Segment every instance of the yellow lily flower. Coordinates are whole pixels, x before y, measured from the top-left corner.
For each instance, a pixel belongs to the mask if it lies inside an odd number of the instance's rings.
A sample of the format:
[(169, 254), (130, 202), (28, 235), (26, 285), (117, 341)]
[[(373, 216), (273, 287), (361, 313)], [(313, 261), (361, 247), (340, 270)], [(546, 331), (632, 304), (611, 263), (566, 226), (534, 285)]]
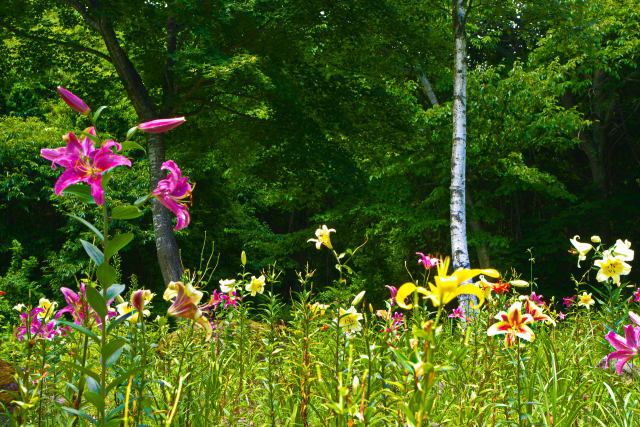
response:
[(168, 285), (163, 295), (163, 300), (168, 301), (177, 297), (179, 292), (180, 285), (182, 286), (183, 292), (186, 296), (190, 298), (195, 305), (199, 304), (203, 296), (202, 292), (197, 290), (191, 283), (187, 283), (186, 287), (182, 282), (175, 282), (171, 281)]
[(251, 296), (255, 296), (257, 292), (262, 294), (264, 292), (265, 282), (265, 277), (266, 276), (262, 275), (261, 276), (257, 278), (254, 276), (251, 277), (251, 279), (250, 283), (246, 285), (245, 289), (247, 290), (245, 291), (251, 292)]
[[(138, 322), (139, 318), (139, 313), (134, 306), (133, 306), (128, 302), (124, 302), (115, 306), (120, 316), (124, 315), (130, 312), (136, 312), (126, 319), (130, 323), (134, 324)], [(149, 316), (150, 312), (148, 309), (144, 309), (143, 312), (144, 316)]]
[(592, 297), (592, 293), (589, 293), (583, 292), (583, 294), (579, 296), (580, 300), (577, 303), (578, 306), (582, 305), (590, 309), (590, 306), (595, 304), (595, 302)]
[(429, 283), (429, 290), (409, 282), (402, 285), (398, 290), (396, 297), (396, 301), (401, 308), (408, 309), (412, 309), (412, 304), (405, 304), (405, 299), (415, 292), (421, 293), (431, 300), (436, 307), (442, 304), (446, 304), (459, 295), (468, 294), (474, 295), (478, 297), (479, 301), (475, 308), (479, 307), (484, 303), (485, 295), (483, 291), (473, 284), (469, 284), (461, 285), (465, 282), (481, 274), (496, 278), (500, 276), (499, 272), (493, 269), (467, 269), (459, 268), (452, 275), (447, 275), (450, 259), (447, 257), (437, 265), (437, 276), (434, 277), (434, 283)]
[(349, 310), (344, 310), (343, 308), (339, 308), (339, 326), (348, 334), (360, 331), (362, 327), (360, 323), (363, 317), (362, 314), (358, 313), (354, 307), (350, 307)]
[(625, 259), (619, 255), (615, 256), (605, 250), (604, 256), (602, 260), (595, 260), (594, 265), (600, 268), (597, 274), (596, 279), (601, 282), (605, 282), (609, 278), (613, 278), (614, 282), (619, 285), (620, 283), (620, 275), (628, 275), (631, 270), (631, 266), (625, 262)]
[(320, 249), (323, 244), (329, 249), (333, 249), (330, 239), (330, 233), (337, 231), (334, 229), (329, 229), (326, 225), (322, 225), (322, 227), (317, 229), (315, 232), (317, 239), (309, 239), (308, 242), (312, 242), (316, 244), (316, 249)]
[(38, 319), (46, 319), (50, 318), (53, 314), (55, 310), (55, 308), (57, 304), (56, 302), (52, 302), (45, 298), (41, 298), (39, 301), (39, 308), (42, 308), (44, 311), (37, 314)]

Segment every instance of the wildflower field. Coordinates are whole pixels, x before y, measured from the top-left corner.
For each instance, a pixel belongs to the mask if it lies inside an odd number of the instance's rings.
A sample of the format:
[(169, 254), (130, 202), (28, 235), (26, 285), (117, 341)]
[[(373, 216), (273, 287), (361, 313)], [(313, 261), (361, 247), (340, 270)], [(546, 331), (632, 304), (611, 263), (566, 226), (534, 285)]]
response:
[(584, 275), (570, 278), (574, 292), (558, 300), (540, 295), (532, 270), (527, 274), (490, 269), (452, 269), (448, 257), (417, 252), (414, 261), (421, 273), (398, 278), (396, 283), (379, 286), (389, 292), (384, 301), (370, 301), (366, 291), (346, 292), (357, 274), (350, 264), (362, 248), (336, 248), (331, 240), (340, 231), (322, 224), (307, 241), (335, 262), (336, 278), (331, 286), (317, 293), (313, 265), (300, 272), (289, 296), (279, 292), (283, 277), (277, 264), (252, 272), (246, 251), (238, 254), (235, 277), (218, 277), (215, 253), (202, 255), (199, 267), (185, 270), (181, 281), (172, 281), (158, 295), (131, 282), (123, 284), (116, 265), (119, 252), (136, 237), (123, 226), (141, 214), (141, 205), (155, 199), (176, 215), (176, 230), (190, 225), (189, 203), (195, 186), (172, 159), (161, 165), (168, 175), (135, 203), (106, 198), (112, 177), (133, 162), (125, 154), (140, 147), (134, 141), (136, 132), (163, 133), (184, 123), (184, 118), (153, 120), (131, 128), (124, 143), (102, 138), (98, 125), (101, 109), (93, 114), (84, 101), (63, 88), (58, 88), (64, 102), (94, 123), (83, 131), (64, 135), (62, 147), (42, 149), (41, 156), (62, 170), (53, 189), (58, 196), (76, 198), (83, 209), (101, 212), (101, 221), (93, 225), (80, 211), (70, 215), (91, 233), (94, 239), (71, 242), (82, 247), (90, 260), (88, 269), (51, 299), (24, 296), (2, 323), (0, 349), (1, 418), (6, 425), (174, 425), (178, 426), (241, 425), (405, 425), (632, 426), (638, 424), (639, 376), (634, 363), (640, 344), (640, 289), (624, 280), (632, 268), (635, 253), (629, 240), (603, 242), (596, 234), (587, 242), (577, 236), (567, 240), (568, 256), (575, 256)]

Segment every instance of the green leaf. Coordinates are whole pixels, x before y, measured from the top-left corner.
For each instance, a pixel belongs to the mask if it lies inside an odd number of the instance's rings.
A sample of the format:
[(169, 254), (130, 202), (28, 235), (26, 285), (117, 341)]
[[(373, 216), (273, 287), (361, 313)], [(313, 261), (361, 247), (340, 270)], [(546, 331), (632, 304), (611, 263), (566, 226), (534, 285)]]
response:
[(77, 220), (86, 226), (102, 241), (104, 241), (104, 237), (100, 231), (92, 224), (82, 218), (72, 214), (67, 215)]
[(98, 421), (94, 418), (82, 411), (77, 410), (73, 408), (67, 407), (62, 407), (63, 410), (70, 413), (78, 416), (87, 420), (93, 424), (98, 424)]
[(100, 394), (100, 385), (98, 381), (91, 377), (87, 377), (87, 387), (90, 391), (95, 393)]
[(122, 152), (127, 152), (133, 150), (140, 150), (144, 152), (146, 152), (145, 148), (141, 145), (140, 144), (133, 141), (126, 141), (122, 143)]
[(116, 235), (108, 240), (104, 252), (104, 256), (107, 261), (121, 249), (127, 245), (134, 237), (133, 233), (129, 232), (125, 233)]
[(94, 114), (92, 119), (93, 123), (96, 123), (98, 120), (103, 110), (107, 108), (107, 106), (100, 106)]
[(78, 197), (83, 201), (90, 204), (95, 204), (95, 200), (91, 194), (91, 189), (89, 186), (82, 184), (73, 184), (64, 189), (63, 194), (72, 194)]
[(95, 406), (99, 413), (100, 411), (101, 413), (103, 406), (104, 408), (104, 402), (100, 394), (92, 391), (86, 391), (84, 394), (85, 399)]
[(137, 371), (141, 369), (145, 369), (145, 367), (139, 367), (139, 366), (130, 369), (124, 373), (120, 375), (113, 380), (112, 379), (111, 383), (107, 386), (106, 391), (107, 396), (112, 390), (114, 388), (127, 382), (128, 378), (132, 375)]
[(128, 130), (126, 135), (126, 139), (129, 140), (135, 134), (138, 129), (138, 126), (136, 125)]
[(106, 294), (106, 300), (108, 301), (116, 297), (122, 293), (125, 289), (127, 287), (123, 284), (113, 284), (107, 289)]
[(103, 322), (103, 324), (107, 314), (107, 308), (105, 300), (101, 294), (92, 286), (86, 286), (86, 294), (88, 302), (100, 317)]
[(102, 357), (104, 358), (106, 366), (109, 367), (115, 363), (120, 356), (127, 342), (124, 338), (114, 338), (108, 342), (102, 349)]
[(100, 283), (104, 289), (108, 289), (115, 281), (117, 276), (117, 272), (114, 267), (107, 263), (102, 263), (98, 268), (96, 273)]
[(138, 207), (139, 206), (145, 202), (150, 196), (150, 194), (148, 194), (144, 196), (139, 198), (134, 202), (134, 206)]
[(118, 317), (110, 322), (107, 327), (107, 332), (109, 332), (123, 322), (133, 315), (136, 311), (131, 311), (129, 312), (124, 314)]
[(138, 217), (142, 215), (142, 212), (136, 206), (130, 205), (125, 205), (123, 206), (118, 206), (114, 208), (111, 213), (111, 219), (119, 219), (124, 220), (133, 219)]
[(56, 320), (56, 324), (61, 324), (69, 327), (78, 331), (79, 332), (84, 334), (88, 336), (92, 339), (97, 343), (99, 344), (100, 342), (100, 338), (95, 334), (82, 326), (78, 325), (74, 323), (63, 320)]
[(80, 241), (86, 252), (96, 265), (100, 266), (104, 261), (104, 256), (101, 250), (94, 245), (84, 240), (80, 239)]
[(69, 370), (79, 372), (83, 374), (88, 378), (92, 378), (94, 380), (99, 383), (101, 377), (96, 373), (87, 368), (80, 365), (64, 361), (59, 361), (58, 364), (69, 369)]

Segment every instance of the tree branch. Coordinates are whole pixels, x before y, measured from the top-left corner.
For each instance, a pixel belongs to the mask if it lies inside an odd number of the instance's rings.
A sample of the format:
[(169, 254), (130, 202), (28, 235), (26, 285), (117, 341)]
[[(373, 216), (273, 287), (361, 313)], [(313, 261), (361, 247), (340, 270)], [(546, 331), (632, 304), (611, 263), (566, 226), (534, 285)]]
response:
[(250, 120), (257, 121), (266, 121), (263, 119), (243, 113), (222, 104), (205, 99), (201, 99), (195, 98), (194, 100), (198, 101), (202, 104), (197, 109), (184, 115), (192, 115), (196, 114), (202, 110), (204, 106), (208, 106), (214, 108), (218, 108), (231, 113)]
[(39, 36), (32, 34), (29, 32), (4, 23), (0, 23), (0, 27), (4, 28), (17, 36), (47, 44), (56, 45), (89, 53), (99, 57), (107, 61), (111, 62), (111, 58), (107, 54), (92, 48), (87, 47), (77, 43), (61, 40), (54, 39), (47, 37)]

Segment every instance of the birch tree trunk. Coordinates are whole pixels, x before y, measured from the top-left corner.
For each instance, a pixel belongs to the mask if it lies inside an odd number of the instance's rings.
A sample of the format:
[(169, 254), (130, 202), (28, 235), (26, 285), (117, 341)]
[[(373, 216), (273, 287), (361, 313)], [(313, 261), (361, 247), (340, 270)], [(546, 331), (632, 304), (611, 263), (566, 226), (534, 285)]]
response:
[[(470, 267), (467, 242), (466, 227), (465, 195), (466, 139), (466, 90), (467, 76), (465, 27), (467, 8), (467, 0), (453, 0), (452, 18), (453, 22), (454, 48), (454, 86), (452, 116), (453, 122), (450, 197), (450, 224), (452, 263), (454, 269)], [(468, 312), (470, 295), (461, 295), (458, 301), (464, 310)]]

